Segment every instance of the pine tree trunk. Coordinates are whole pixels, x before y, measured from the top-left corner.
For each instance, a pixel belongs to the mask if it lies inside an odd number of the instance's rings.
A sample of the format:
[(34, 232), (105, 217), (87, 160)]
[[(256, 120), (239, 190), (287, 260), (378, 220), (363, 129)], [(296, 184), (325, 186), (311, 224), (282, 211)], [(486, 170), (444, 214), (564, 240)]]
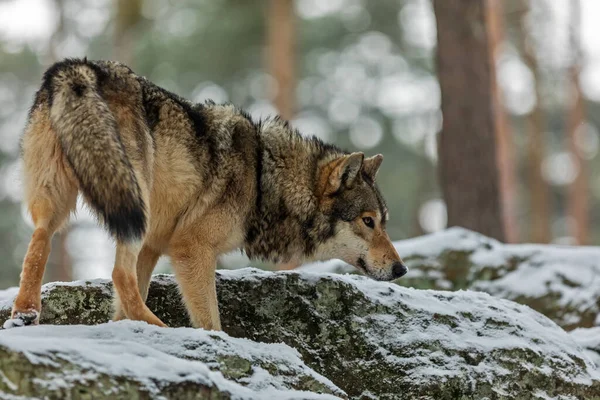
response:
[(491, 60), (491, 45), (486, 22), (486, 2), (478, 0), (464, 0), (460, 1), (434, 0), (438, 36), (437, 57), (438, 74), (442, 96), (443, 127), (439, 139), (439, 168), (442, 191), (447, 205), (449, 226), (461, 226), (504, 241), (505, 237), (500, 196), (500, 181), (497, 168), (496, 125), (494, 111), (494, 91), (492, 85), (495, 79), (495, 67)]
[[(494, 77), (492, 84), (497, 141), (497, 160), (500, 179), (500, 195), (506, 239), (507, 243), (516, 243), (519, 239), (517, 216), (517, 186), (515, 153), (513, 137), (513, 133), (505, 111), (503, 105), (501, 91), (496, 79)], [(495, 66), (498, 50), (504, 39), (504, 15), (502, 0), (487, 0), (487, 8), (488, 30), (490, 37), (491, 61)]]
[(520, 45), (523, 59), (533, 75), (536, 98), (536, 104), (530, 113), (526, 116), (527, 138), (528, 184), (530, 191), (531, 230), (530, 235), (530, 241), (537, 243), (548, 243), (551, 239), (551, 212), (548, 186), (542, 174), (542, 165), (545, 156), (543, 134), (545, 123), (541, 103), (542, 96), (541, 89), (541, 82), (536, 58), (528, 36), (525, 24), (525, 17), (529, 10), (529, 0), (522, 0), (518, 28)]
[(289, 120), (293, 117), (295, 110), (295, 88), (296, 84), (295, 75), (295, 47), (296, 43), (295, 34), (295, 28), (294, 5), (293, 0), (272, 0), (269, 2), (268, 19), (268, 67), (270, 72), (276, 83), (276, 88), (274, 88), (274, 104), (282, 118)]
[(589, 195), (587, 166), (583, 156), (581, 147), (577, 145), (577, 137), (582, 128), (585, 116), (585, 108), (579, 81), (581, 62), (581, 50), (579, 34), (580, 24), (580, 0), (571, 0), (570, 5), (571, 20), (570, 24), (571, 46), (573, 55), (571, 65), (569, 69), (569, 88), (571, 104), (567, 120), (567, 124), (569, 149), (573, 157), (577, 174), (569, 189), (567, 210), (572, 222), (569, 227), (570, 235), (575, 238), (577, 244), (582, 245), (588, 244), (589, 226)]

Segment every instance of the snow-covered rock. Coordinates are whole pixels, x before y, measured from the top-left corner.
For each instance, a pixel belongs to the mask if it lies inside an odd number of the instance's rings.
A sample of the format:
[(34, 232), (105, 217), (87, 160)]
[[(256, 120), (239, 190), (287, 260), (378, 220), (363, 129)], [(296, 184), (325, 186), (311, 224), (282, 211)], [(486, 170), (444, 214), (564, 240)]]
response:
[(0, 290), (0, 310), (12, 307), (12, 305), (13, 301), (16, 296), (18, 291), (18, 287), (10, 287), (10, 288), (2, 290)]
[[(600, 247), (577, 247), (552, 245), (504, 244), (464, 228), (451, 228), (444, 231), (412, 239), (394, 242), (396, 249), (409, 268), (409, 273), (396, 282), (401, 285), (423, 289), (453, 290), (466, 289), (486, 292), (495, 296), (525, 304), (546, 315), (568, 331), (578, 327), (591, 327), (600, 324)], [(332, 261), (324, 263), (316, 263), (299, 267), (301, 271), (348, 273), (357, 273), (354, 268), (340, 261)]]
[[(337, 399), (346, 395), (328, 380), (316, 373), (302, 362), (297, 351), (283, 344), (265, 344), (231, 337), (223, 333), (185, 328), (162, 329), (140, 322), (123, 321), (92, 326), (55, 326), (49, 325), (0, 331), (0, 399), (3, 393), (39, 398), (94, 398), (113, 399), (117, 398), (236, 399), (274, 398), (281, 399)], [(321, 395), (312, 392), (329, 393)]]
[[(330, 380), (354, 399), (527, 399), (532, 398), (591, 399), (600, 395), (600, 373), (572, 337), (549, 319), (527, 307), (486, 294), (467, 291), (447, 292), (404, 288), (392, 283), (378, 282), (359, 276), (288, 272), (274, 273), (251, 269), (218, 273), (218, 292), (224, 330), (230, 335), (265, 343), (285, 343), (299, 352), (305, 364)], [(95, 281), (87, 284), (53, 285), (45, 290), (42, 323), (101, 323), (109, 318), (110, 282)], [(132, 331), (124, 335), (143, 346), (180, 359), (186, 338), (194, 332), (146, 327), (139, 340), (132, 339), (140, 324), (105, 324), (98, 331), (83, 327), (74, 337), (94, 341), (120, 342), (122, 335), (114, 332), (120, 325)], [(155, 277), (150, 290), (149, 306), (170, 326), (188, 325), (173, 277), (164, 275)], [(54, 327), (31, 328), (26, 327), (0, 332), (0, 346), (26, 346), (29, 335), (50, 336)], [(118, 370), (133, 356), (145, 357), (132, 347), (127, 357), (106, 361)], [(22, 362), (17, 356), (14, 362), (3, 362), (1, 371), (4, 375)], [(295, 359), (299, 370), (323, 384), (316, 375), (312, 375)], [(270, 372), (269, 382), (282, 382), (270, 369), (260, 367)], [(151, 352), (146, 358), (147, 363), (159, 362)], [(179, 350), (168, 354), (171, 339)], [(223, 334), (217, 334), (226, 344), (234, 340)], [(117, 382), (129, 382), (130, 376), (122, 375)], [(0, 312), (0, 319), (9, 316), (7, 309)], [(256, 343), (256, 352), (260, 353), (265, 345)], [(207, 333), (201, 333), (199, 341), (207, 340)], [(239, 355), (243, 342), (233, 353)], [(16, 350), (22, 356), (27, 347)], [(280, 390), (274, 383), (268, 390)], [(88, 363), (84, 361), (82, 370), (87, 370)], [(245, 389), (257, 391), (248, 385)]]
[(594, 362), (597, 368), (600, 369), (600, 327), (593, 328), (579, 328), (569, 332), (572, 338), (584, 349), (584, 353), (588, 356), (591, 361)]

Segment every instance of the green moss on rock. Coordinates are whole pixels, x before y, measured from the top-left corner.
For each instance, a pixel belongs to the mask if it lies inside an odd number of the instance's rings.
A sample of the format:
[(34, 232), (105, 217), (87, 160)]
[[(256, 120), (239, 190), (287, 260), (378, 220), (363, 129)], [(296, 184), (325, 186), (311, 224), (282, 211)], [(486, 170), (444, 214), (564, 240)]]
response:
[[(479, 293), (421, 291), (373, 281), (360, 277), (321, 275), (306, 273), (271, 273), (248, 269), (237, 271), (223, 271), (218, 274), (217, 285), (223, 328), (229, 335), (269, 343), (285, 343), (299, 351), (306, 364), (332, 381), (354, 399), (505, 399), (568, 398), (595, 399), (600, 393), (598, 372), (564, 331), (550, 320), (526, 307)], [(110, 283), (95, 282), (93, 287), (105, 285), (101, 291), (84, 287), (55, 285), (44, 294), (44, 306), (56, 311), (49, 314), (42, 313), (42, 323), (95, 323), (107, 321), (110, 316)], [(190, 326), (173, 277), (161, 274), (152, 280), (148, 305), (169, 326)], [(248, 360), (216, 357), (212, 361), (216, 369), (232, 379), (244, 378), (249, 370)], [(253, 360), (251, 365), (273, 373), (273, 365)], [(59, 316), (63, 303), (73, 315), (66, 319)], [(310, 381), (303, 390), (313, 390), (321, 383)], [(87, 309), (93, 297), (94, 313)], [(75, 313), (73, 304), (85, 308)]]

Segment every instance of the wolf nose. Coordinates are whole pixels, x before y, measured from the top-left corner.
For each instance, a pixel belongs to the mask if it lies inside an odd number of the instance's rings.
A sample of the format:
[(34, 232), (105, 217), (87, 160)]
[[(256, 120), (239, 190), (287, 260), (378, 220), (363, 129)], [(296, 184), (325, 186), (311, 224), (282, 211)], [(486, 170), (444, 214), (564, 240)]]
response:
[(395, 279), (399, 278), (403, 276), (408, 272), (408, 268), (401, 262), (394, 262), (392, 269), (393, 278)]

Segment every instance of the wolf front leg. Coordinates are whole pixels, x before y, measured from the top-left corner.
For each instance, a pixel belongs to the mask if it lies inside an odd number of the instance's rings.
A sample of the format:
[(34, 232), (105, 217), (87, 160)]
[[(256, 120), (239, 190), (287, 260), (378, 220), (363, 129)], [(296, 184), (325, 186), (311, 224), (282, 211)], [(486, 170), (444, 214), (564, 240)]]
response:
[(209, 247), (183, 246), (177, 248), (171, 254), (173, 268), (178, 282), (193, 326), (210, 330), (221, 330), (215, 280), (216, 256), (213, 250)]
[[(137, 265), (136, 269), (138, 286), (142, 300), (145, 304), (148, 295), (148, 291), (150, 284), (152, 273), (161, 254), (144, 244), (137, 258)], [(126, 318), (125, 314), (119, 300), (118, 295), (115, 299), (115, 304), (114, 306), (115, 312), (113, 320), (117, 321)]]
[(118, 242), (117, 247), (115, 264), (112, 275), (115, 292), (115, 303), (117, 307), (114, 318), (115, 320), (122, 319), (123, 315), (130, 319), (144, 321), (150, 324), (165, 327), (166, 325), (157, 317), (152, 312), (146, 305), (143, 300), (138, 287), (136, 268), (137, 261), (141, 246), (139, 243), (128, 243)]

